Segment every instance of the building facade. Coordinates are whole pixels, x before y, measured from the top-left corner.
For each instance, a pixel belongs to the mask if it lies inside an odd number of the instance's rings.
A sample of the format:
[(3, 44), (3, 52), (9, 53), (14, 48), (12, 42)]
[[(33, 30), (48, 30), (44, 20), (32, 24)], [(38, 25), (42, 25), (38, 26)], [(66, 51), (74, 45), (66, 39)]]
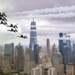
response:
[(52, 68), (54, 67), (48, 69), (48, 75), (57, 75), (57, 71), (56, 68)]
[(39, 45), (34, 45), (34, 60), (37, 65), (39, 61)]
[(15, 67), (17, 71), (20, 71), (24, 69), (24, 52), (23, 48), (20, 43), (15, 47)]
[(9, 58), (8, 57), (10, 58), (9, 61), (12, 65), (14, 62), (14, 43), (10, 43), (12, 44), (5, 44), (5, 48), (4, 53), (5, 58)]
[(71, 56), (71, 45), (70, 36), (65, 33), (59, 33), (59, 50), (63, 57), (63, 63), (66, 70), (66, 65), (71, 62), (71, 58), (70, 60)]
[(37, 44), (37, 37), (36, 26), (36, 22), (34, 22), (34, 18), (32, 23), (31, 21), (30, 33), (30, 43), (29, 48), (32, 50), (34, 50), (34, 45)]
[(75, 75), (75, 64), (69, 64), (67, 65), (66, 66), (66, 75)]

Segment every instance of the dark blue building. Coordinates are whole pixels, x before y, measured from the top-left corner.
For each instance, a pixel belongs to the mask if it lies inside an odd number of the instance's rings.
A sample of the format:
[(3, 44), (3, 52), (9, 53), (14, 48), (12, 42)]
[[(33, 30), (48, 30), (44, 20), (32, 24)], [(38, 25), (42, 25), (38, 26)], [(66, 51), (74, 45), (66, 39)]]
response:
[(59, 50), (63, 57), (63, 61), (65, 69), (66, 69), (66, 65), (72, 61), (70, 61), (71, 59), (70, 60), (71, 52), (71, 45), (70, 36), (63, 33), (59, 33), (59, 38), (60, 36), (59, 43)]
[(35, 45), (34, 46), (34, 60), (36, 64), (38, 64), (39, 54), (39, 50), (40, 48), (38, 44), (37, 44)]

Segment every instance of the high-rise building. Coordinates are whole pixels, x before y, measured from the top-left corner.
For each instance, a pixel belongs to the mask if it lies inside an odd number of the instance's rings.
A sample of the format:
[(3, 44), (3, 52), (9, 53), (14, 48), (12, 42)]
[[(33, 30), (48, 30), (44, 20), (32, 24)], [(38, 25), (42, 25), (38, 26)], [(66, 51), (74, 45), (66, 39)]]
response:
[(54, 52), (53, 57), (53, 64), (56, 65), (63, 64), (63, 58), (60, 52)]
[(37, 65), (36, 68), (32, 68), (31, 71), (31, 75), (43, 75), (44, 73), (44, 69), (42, 65), (40, 64), (41, 65)]
[(60, 52), (58, 51), (59, 52), (54, 52), (53, 59), (53, 68), (54, 66), (57, 70), (57, 75), (61, 75), (64, 74), (64, 69), (63, 58)]
[(63, 37), (63, 33), (59, 33), (59, 38), (60, 36), (59, 41), (59, 50), (62, 55), (63, 55), (64, 48)]
[(24, 69), (24, 52), (23, 48), (20, 43), (15, 47), (15, 69), (18, 71), (20, 71)]
[(34, 22), (34, 18), (32, 23), (31, 21), (30, 33), (30, 45), (29, 46), (31, 50), (34, 50), (34, 45), (37, 44), (37, 37), (36, 26), (36, 22)]
[(34, 60), (36, 64), (38, 64), (39, 56), (39, 45), (34, 45)]
[(33, 52), (30, 48), (26, 48), (25, 55), (25, 61), (34, 61), (34, 50)]
[(48, 75), (57, 75), (57, 71), (56, 68), (51, 67), (51, 68), (48, 69)]
[(5, 58), (9, 57), (10, 58), (9, 61), (12, 65), (14, 62), (14, 43), (10, 43), (12, 44), (5, 44), (5, 48), (4, 52)]
[(73, 45), (73, 50), (71, 52), (71, 63), (75, 64), (75, 42)]
[[(12, 72), (11, 67), (11, 66), (8, 60), (2, 60), (1, 63), (1, 69), (3, 73), (11, 73)], [(3, 75), (3, 74), (2, 73), (2, 75)]]
[(52, 54), (55, 54), (53, 53), (58, 51), (57, 50), (55, 43), (52, 47)]
[(66, 66), (66, 75), (75, 75), (75, 64), (69, 64), (67, 65)]
[(59, 41), (59, 50), (63, 57), (63, 61), (65, 69), (66, 69), (66, 65), (72, 61), (70, 61), (71, 51), (71, 45), (70, 36), (64, 33), (59, 33), (59, 38), (60, 36)]
[(40, 64), (45, 63), (46, 59), (45, 57), (45, 53), (41, 47), (40, 46), (39, 57), (39, 62)]
[(29, 75), (31, 74), (31, 69), (34, 68), (35, 68), (35, 64), (34, 57), (34, 50), (33, 52), (30, 48), (26, 48), (25, 54), (25, 58), (24, 69), (24, 73), (28, 74)]
[(51, 61), (51, 57), (50, 48), (50, 44), (49, 39), (47, 39), (46, 46), (47, 50), (46, 48), (48, 59), (48, 61), (52, 62)]
[(52, 56), (51, 57), (53, 61), (53, 59), (54, 52), (57, 52), (57, 49), (55, 43), (52, 47)]

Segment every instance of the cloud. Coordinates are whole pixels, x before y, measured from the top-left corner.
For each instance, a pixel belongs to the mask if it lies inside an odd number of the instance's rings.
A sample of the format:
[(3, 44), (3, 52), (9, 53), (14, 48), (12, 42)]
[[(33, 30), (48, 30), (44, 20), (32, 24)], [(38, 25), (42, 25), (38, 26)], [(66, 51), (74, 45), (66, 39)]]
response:
[[(51, 8), (56, 7), (69, 6), (75, 5), (75, 0), (63, 0), (65, 1), (61, 0), (34, 0), (36, 1), (32, 0), (0, 0), (1, 5), (4, 7), (4, 3), (8, 3), (6, 6), (6, 8), (9, 7), (7, 8), (12, 7), (15, 9), (9, 9), (9, 12), (13, 12), (12, 11), (16, 12), (23, 11), (29, 11), (38, 9)], [(8, 9), (3, 9), (6, 10)]]
[[(30, 11), (26, 11), (13, 13), (9, 13), (7, 14), (8, 18), (8, 22), (9, 24), (11, 23), (15, 24), (18, 23), (19, 31), (19, 32), (15, 34), (6, 32), (5, 31), (5, 27), (4, 29), (1, 33), (1, 37), (3, 38), (3, 37), (7, 39), (7, 41), (16, 43), (21, 41), (21, 43), (22, 41), (24, 45), (26, 41), (26, 44), (29, 44), (30, 34), (30, 24), (33, 20), (33, 15), (34, 13), (35, 20), (34, 20), (36, 23), (37, 29), (38, 39), (38, 43), (45, 44), (46, 37), (47, 38), (51, 39), (51, 40), (53, 43), (57, 41), (58, 41), (59, 33), (62, 32), (66, 32), (67, 34), (71, 33), (69, 34), (75, 33), (75, 20), (73, 24), (71, 21), (72, 21), (71, 18), (75, 18), (75, 6), (67, 6), (65, 7), (61, 7), (49, 8), (36, 10)], [(28, 36), (28, 39), (24, 41), (24, 39), (17, 38), (16, 36), (21, 34), (24, 34)], [(70, 19), (70, 22), (62, 21), (63, 18), (63, 20), (68, 19)], [(40, 40), (44, 42), (43, 43), (41, 42), (40, 41)], [(5, 34), (3, 33), (5, 32)]]
[[(34, 11), (23, 11), (23, 12), (18, 12), (13, 14), (13, 15), (23, 16), (19, 18), (24, 18), (25, 15), (25, 18), (33, 18), (34, 17), (34, 18), (71, 18), (71, 17), (75, 17), (75, 6), (65, 6), (65, 7), (46, 8), (46, 9), (39, 9), (39, 10), (34, 10)], [(33, 14), (33, 15), (30, 15), (30, 14)], [(26, 16), (27, 15), (27, 16)], [(34, 15), (34, 16), (33, 16)]]

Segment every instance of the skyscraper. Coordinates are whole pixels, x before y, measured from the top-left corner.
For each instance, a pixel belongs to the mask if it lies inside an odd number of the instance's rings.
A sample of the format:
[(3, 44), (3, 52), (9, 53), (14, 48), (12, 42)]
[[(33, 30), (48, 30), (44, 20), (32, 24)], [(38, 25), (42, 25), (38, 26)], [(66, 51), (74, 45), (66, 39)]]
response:
[(48, 75), (57, 75), (57, 71), (56, 68), (51, 67), (51, 68), (48, 69)]
[(73, 51), (71, 53), (71, 63), (74, 63), (75, 65), (75, 43), (73, 43)]
[(69, 64), (67, 65), (66, 66), (66, 75), (75, 75), (75, 64)]
[(44, 73), (44, 67), (40, 64), (38, 65), (34, 68), (31, 69), (31, 75), (43, 75)]
[(54, 66), (57, 70), (57, 75), (61, 75), (64, 74), (64, 69), (63, 58), (60, 52), (58, 51), (56, 52), (54, 52), (53, 57), (53, 61), (52, 59), (53, 63), (53, 68)]
[(36, 64), (38, 64), (39, 54), (39, 45), (34, 45), (34, 60)]
[(19, 43), (15, 48), (15, 69), (18, 71), (23, 70), (24, 66), (24, 51), (22, 45)]
[(59, 43), (59, 50), (63, 57), (63, 61), (65, 69), (66, 69), (66, 66), (69, 62), (70, 64), (70, 57), (71, 53), (70, 55), (71, 51), (71, 45), (70, 36), (66, 34), (62, 33), (59, 33), (59, 38), (60, 36)]
[(59, 41), (59, 50), (62, 55), (63, 55), (64, 46), (63, 43), (63, 38), (62, 40), (63, 36), (63, 33), (59, 33), (59, 38), (60, 36)]
[(34, 22), (34, 18), (32, 22), (31, 21), (30, 33), (30, 46), (29, 44), (30, 49), (34, 50), (34, 45), (37, 44), (37, 39), (36, 26), (36, 22)]
[(5, 44), (5, 49), (4, 54), (6, 58), (9, 57), (11, 59), (9, 61), (12, 65), (14, 62), (14, 43), (10, 43), (12, 44)]
[(50, 48), (50, 44), (49, 39), (47, 39), (46, 46), (47, 53), (48, 59), (48, 61), (52, 62), (51, 61), (51, 57)]

